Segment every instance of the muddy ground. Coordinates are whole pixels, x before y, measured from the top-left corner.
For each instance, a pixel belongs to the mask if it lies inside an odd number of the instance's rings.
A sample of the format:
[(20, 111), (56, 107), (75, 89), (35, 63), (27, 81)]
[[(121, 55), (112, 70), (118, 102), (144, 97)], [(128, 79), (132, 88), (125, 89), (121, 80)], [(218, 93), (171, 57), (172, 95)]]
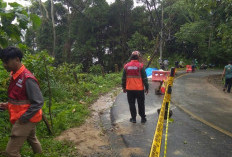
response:
[(75, 128), (71, 128), (65, 131), (59, 136), (55, 139), (61, 141), (66, 141), (74, 143), (76, 149), (78, 153), (82, 157), (130, 157), (134, 154), (141, 156), (138, 154), (142, 154), (142, 150), (136, 147), (132, 148), (126, 147), (121, 136), (124, 132), (128, 133), (129, 129), (124, 131), (120, 125), (121, 124), (112, 124), (111, 109), (115, 102), (117, 95), (121, 92), (121, 88), (117, 88), (106, 94), (100, 97), (96, 102), (92, 104), (90, 108), (91, 114), (84, 124), (80, 126)]
[(70, 141), (74, 143), (77, 150), (80, 155), (84, 157), (94, 157), (107, 156), (111, 156), (113, 152), (112, 151), (107, 133), (107, 132), (108, 131), (103, 128), (100, 116), (107, 110), (110, 110), (114, 102), (115, 98), (120, 90), (118, 88), (113, 90), (109, 93), (100, 97), (94, 104), (92, 104), (90, 108), (91, 114), (84, 124), (79, 127), (73, 128), (71, 128), (65, 131), (59, 136), (56, 138), (57, 140)]

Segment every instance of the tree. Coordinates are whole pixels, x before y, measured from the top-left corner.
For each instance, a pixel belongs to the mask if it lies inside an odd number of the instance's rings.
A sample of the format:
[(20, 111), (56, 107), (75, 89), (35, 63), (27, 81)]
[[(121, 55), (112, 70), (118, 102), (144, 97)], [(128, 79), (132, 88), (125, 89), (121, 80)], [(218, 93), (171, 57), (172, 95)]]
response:
[(53, 37), (53, 45), (52, 56), (55, 57), (55, 53), (56, 43), (56, 30), (55, 26), (54, 13), (54, 4), (53, 0), (51, 0), (51, 15), (52, 23)]
[(149, 51), (150, 45), (148, 38), (137, 32), (136, 32), (132, 35), (131, 39), (127, 42), (130, 52), (137, 50), (144, 54), (148, 51)]
[[(56, 61), (55, 65), (65, 62), (78, 64), (82, 63), (84, 67), (84, 71), (88, 71), (90, 66), (96, 64), (100, 64), (108, 71), (112, 71), (116, 64), (121, 68), (128, 59), (131, 53), (134, 49), (138, 49), (147, 55), (151, 55), (158, 58), (158, 54), (154, 54), (160, 49), (160, 54), (166, 58), (181, 57), (189, 59), (196, 58), (203, 62), (210, 62), (220, 64), (224, 63), (227, 58), (230, 57), (231, 45), (232, 40), (230, 36), (231, 32), (231, 2), (228, 0), (224, 1), (210, 0), (143, 0), (144, 6), (133, 8), (133, 0), (117, 0), (113, 3), (109, 5), (105, 0), (74, 0), (58, 0), (48, 1), (43, 3), (39, 0), (34, 2), (30, 8), (31, 12), (40, 16), (42, 20), (42, 24), (36, 31), (29, 29), (26, 35), (26, 43), (33, 49), (35, 53), (45, 49), (51, 54), (55, 55)], [(220, 54), (220, 61), (217, 61), (215, 54)], [(157, 36), (160, 41), (156, 44)], [(160, 45), (159, 49), (155, 50), (158, 45)]]
[(19, 4), (15, 2), (13, 3), (8, 3), (8, 4), (11, 8), (10, 10), (6, 10), (7, 4), (7, 3), (2, 0), (0, 0), (0, 20), (1, 24), (0, 29), (0, 47), (3, 48), (7, 47), (9, 42), (20, 41), (21, 41), (21, 37), (23, 36), (23, 30), (25, 31), (28, 27), (28, 25), (31, 21), (33, 28), (37, 28), (40, 24), (40, 19), (37, 15), (33, 14), (28, 14), (24, 7)]

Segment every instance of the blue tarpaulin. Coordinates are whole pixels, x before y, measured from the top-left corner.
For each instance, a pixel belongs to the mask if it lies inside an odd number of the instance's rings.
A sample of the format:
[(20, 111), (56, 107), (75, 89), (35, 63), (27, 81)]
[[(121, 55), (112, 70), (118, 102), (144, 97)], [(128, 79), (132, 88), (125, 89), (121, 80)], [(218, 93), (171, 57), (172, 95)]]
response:
[(157, 71), (159, 69), (155, 68), (148, 68), (145, 70), (148, 78), (150, 76), (152, 75), (152, 71)]

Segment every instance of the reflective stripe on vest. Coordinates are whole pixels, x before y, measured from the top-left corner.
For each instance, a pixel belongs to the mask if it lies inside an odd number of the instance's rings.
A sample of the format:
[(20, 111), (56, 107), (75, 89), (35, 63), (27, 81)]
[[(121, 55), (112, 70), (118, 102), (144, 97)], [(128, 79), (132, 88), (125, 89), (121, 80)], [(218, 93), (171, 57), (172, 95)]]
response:
[(126, 74), (126, 89), (129, 90), (144, 90), (144, 87), (141, 75), (141, 72), (142, 64), (136, 61), (133, 61), (129, 63), (125, 66)]
[(30, 104), (30, 101), (28, 100), (18, 100), (10, 99), (9, 98), (8, 103), (15, 105), (21, 105)]
[(141, 76), (127, 76), (127, 78), (141, 78)]

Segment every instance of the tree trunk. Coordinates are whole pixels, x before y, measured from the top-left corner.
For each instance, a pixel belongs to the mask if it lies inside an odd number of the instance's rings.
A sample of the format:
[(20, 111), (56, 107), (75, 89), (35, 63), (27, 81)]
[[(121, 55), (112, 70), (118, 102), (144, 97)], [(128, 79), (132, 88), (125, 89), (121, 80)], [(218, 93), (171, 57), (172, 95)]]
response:
[(53, 127), (52, 112), (51, 114), (52, 110), (51, 112), (52, 100), (52, 93), (51, 88), (49, 75), (47, 66), (46, 62), (46, 58), (44, 55), (44, 64), (46, 75), (48, 85), (49, 99), (49, 105), (48, 103), (49, 109), (49, 113), (51, 124), (52, 129)]
[(115, 73), (118, 73), (119, 71), (119, 69), (118, 64), (115, 64)]
[(74, 70), (73, 75), (75, 80), (78, 85), (78, 81), (77, 74)]
[(71, 49), (74, 42), (74, 40), (71, 36), (71, 20), (74, 18), (71, 16), (69, 3), (67, 3), (68, 13), (69, 11), (68, 16), (68, 36), (64, 46), (63, 54), (64, 58), (64, 61), (70, 63), (72, 60), (72, 53)]
[(63, 49), (63, 53), (64, 61), (70, 63), (72, 60), (72, 54), (71, 50), (73, 43), (73, 39), (72, 39), (68, 37), (67, 41), (66, 41)]
[(40, 8), (42, 15), (43, 17), (44, 15), (43, 14), (42, 7), (44, 9), (46, 17), (45, 15), (46, 20), (47, 19), (49, 19), (49, 15), (47, 10), (42, 1), (40, 0), (39, 0)]
[(103, 66), (101, 66), (102, 76), (105, 77), (105, 71)]
[(147, 69), (149, 67), (151, 63), (158, 51), (159, 47), (159, 40), (157, 35), (155, 50), (154, 48), (154, 52), (151, 58), (146, 67)]
[(44, 112), (42, 115), (42, 119), (44, 122), (50, 135), (53, 134), (52, 131), (51, 127), (45, 115), (44, 116)]
[(56, 33), (55, 28), (54, 13), (54, 4), (53, 0), (51, 0), (51, 16), (52, 20), (53, 34), (53, 45), (52, 56), (55, 57), (55, 53), (56, 43)]
[(162, 12), (161, 23), (161, 27), (160, 38), (161, 36), (160, 41), (160, 59), (162, 62), (163, 50), (163, 13), (164, 15), (163, 10), (163, 4), (161, 4), (162, 6), (161, 5), (162, 8)]

